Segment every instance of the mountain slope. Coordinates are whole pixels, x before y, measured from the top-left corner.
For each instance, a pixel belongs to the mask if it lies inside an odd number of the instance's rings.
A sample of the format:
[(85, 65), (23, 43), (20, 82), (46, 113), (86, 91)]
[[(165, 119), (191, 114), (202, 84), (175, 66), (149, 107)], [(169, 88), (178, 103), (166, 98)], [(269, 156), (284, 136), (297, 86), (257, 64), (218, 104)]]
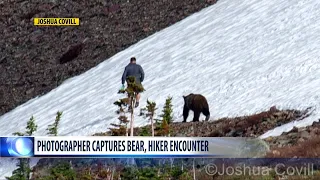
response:
[[(304, 120), (284, 125), (266, 133), (263, 138), (272, 135), (277, 135), (289, 130), (294, 126), (307, 126), (319, 118), (320, 90), (320, 65), (319, 61), (320, 57), (320, 2), (312, 0), (275, 0), (269, 1), (247, 0), (239, 2), (228, 0), (222, 0), (215, 5), (206, 9), (143, 40), (114, 56), (83, 74), (68, 80), (60, 86), (42, 97), (36, 98), (6, 114), (0, 117), (0, 127), (1, 135), (10, 135), (14, 132), (23, 130), (28, 119), (33, 114), (40, 129), (35, 135), (45, 135), (47, 126), (53, 122), (57, 110), (64, 112), (59, 131), (59, 135), (89, 135), (107, 130), (109, 124), (117, 121), (116, 108), (112, 103), (123, 96), (116, 94), (121, 84), (120, 80), (124, 67), (129, 61), (130, 56), (137, 56), (137, 62), (143, 66), (146, 75), (144, 84), (146, 91), (142, 95), (141, 106), (144, 106), (147, 98), (157, 103), (160, 111), (168, 95), (173, 96), (174, 118), (178, 121), (182, 120), (183, 95), (190, 93), (200, 93), (206, 96), (209, 102), (212, 118), (217, 119), (222, 117), (244, 115), (264, 110), (275, 105), (280, 108), (299, 109), (314, 108), (313, 114)], [(146, 120), (140, 117), (135, 118), (136, 125), (147, 124)]]
[[(31, 1), (0, 1), (0, 34), (2, 34), (0, 52), (0, 116), (27, 101), (39, 95), (43, 95), (61, 84), (64, 80), (80, 74), (86, 71), (133, 44), (165, 28), (210, 5), (214, 4), (216, 0), (177, 0), (168, 2), (167, 0), (136, 0), (132, 1), (124, 0), (109, 0), (105, 1), (97, 0), (70, 0), (66, 1), (62, 0), (47, 1), (37, 0)], [(80, 18), (80, 26), (58, 27), (41, 27), (33, 25), (33, 17), (76, 17)], [(69, 46), (74, 53), (68, 50)]]

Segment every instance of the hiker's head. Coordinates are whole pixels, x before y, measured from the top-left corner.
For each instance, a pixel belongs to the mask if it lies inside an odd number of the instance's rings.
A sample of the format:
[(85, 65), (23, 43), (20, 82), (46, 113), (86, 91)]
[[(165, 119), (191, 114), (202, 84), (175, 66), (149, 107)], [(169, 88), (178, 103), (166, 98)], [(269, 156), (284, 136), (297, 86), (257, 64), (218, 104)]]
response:
[(135, 57), (131, 57), (130, 62), (131, 63), (136, 63), (136, 58)]

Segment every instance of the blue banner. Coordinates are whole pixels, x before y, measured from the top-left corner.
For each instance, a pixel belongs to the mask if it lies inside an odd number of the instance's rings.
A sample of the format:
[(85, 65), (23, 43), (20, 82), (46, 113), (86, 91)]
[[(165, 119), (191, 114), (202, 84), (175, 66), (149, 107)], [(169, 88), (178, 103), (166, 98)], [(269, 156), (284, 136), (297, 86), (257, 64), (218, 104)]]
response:
[(0, 137), (1, 141), (0, 145), (1, 151), (0, 157), (33, 157), (34, 155), (34, 138), (32, 137), (23, 137), (19, 136), (21, 137)]

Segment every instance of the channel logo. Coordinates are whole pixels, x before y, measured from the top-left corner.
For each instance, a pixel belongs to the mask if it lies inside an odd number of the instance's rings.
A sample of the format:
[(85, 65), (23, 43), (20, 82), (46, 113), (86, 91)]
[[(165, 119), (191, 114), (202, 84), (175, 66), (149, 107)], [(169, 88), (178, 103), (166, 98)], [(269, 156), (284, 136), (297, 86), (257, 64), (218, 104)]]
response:
[(1, 137), (1, 157), (32, 157), (34, 154), (34, 141), (33, 137)]

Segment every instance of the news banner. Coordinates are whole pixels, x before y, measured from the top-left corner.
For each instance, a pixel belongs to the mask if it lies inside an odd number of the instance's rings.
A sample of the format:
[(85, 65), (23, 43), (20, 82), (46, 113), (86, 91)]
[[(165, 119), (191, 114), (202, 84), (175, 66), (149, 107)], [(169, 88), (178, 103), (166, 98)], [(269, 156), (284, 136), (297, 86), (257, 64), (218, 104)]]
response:
[[(93, 136), (76, 137), (70, 136), (65, 136), (35, 137), (16, 136), (12, 137), (1, 137), (1, 142), (0, 146), (1, 150), (0, 157), (13, 157), (26, 158), (35, 157), (58, 158), (68, 157), (78, 158), (92, 158), (96, 157), (103, 158), (123, 158), (138, 157), (142, 158), (163, 157), (219, 157), (235, 155), (235, 147), (230, 146), (226, 146), (226, 143), (234, 144), (231, 139), (215, 138), (207, 138), (199, 137), (195, 138), (191, 137), (133, 137)], [(235, 141), (240, 142), (237, 139)]]

